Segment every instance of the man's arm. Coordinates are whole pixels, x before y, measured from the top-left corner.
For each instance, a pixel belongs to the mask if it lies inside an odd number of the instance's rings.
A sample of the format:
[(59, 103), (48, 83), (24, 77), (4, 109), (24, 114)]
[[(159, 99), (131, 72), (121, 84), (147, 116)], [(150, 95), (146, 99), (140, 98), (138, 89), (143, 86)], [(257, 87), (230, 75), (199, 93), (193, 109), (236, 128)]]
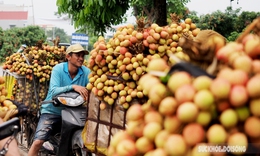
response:
[(61, 93), (68, 92), (66, 91), (71, 91), (73, 89), (72, 86), (72, 85), (63, 86), (62, 83), (62, 76), (63, 74), (61, 69), (59, 68), (53, 68), (50, 80), (50, 84), (49, 88), (52, 95), (52, 97)]

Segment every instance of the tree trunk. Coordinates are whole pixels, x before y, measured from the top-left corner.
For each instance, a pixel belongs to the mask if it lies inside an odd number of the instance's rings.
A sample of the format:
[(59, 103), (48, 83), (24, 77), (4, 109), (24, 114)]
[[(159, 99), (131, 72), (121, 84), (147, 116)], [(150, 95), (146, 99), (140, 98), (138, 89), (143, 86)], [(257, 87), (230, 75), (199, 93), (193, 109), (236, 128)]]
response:
[(154, 8), (155, 24), (156, 22), (159, 26), (163, 26), (167, 25), (167, 7), (166, 0), (154, 0)]

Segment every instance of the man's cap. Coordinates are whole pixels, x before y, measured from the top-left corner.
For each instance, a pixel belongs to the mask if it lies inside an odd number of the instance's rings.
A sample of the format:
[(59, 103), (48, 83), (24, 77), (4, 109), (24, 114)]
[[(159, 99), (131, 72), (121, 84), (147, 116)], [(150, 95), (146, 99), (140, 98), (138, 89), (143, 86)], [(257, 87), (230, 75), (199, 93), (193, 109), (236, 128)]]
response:
[(81, 52), (85, 52), (85, 54), (89, 54), (89, 52), (82, 47), (81, 44), (77, 43), (77, 44), (70, 45), (66, 50), (66, 54), (68, 54), (72, 52), (75, 53)]
[(22, 44), (22, 47), (26, 48), (28, 46), (26, 44)]

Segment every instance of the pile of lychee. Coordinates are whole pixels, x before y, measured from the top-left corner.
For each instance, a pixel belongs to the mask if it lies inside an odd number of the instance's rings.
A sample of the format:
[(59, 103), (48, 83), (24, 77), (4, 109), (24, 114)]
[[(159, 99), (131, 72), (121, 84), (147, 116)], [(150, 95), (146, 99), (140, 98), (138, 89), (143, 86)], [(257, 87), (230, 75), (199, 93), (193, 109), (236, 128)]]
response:
[(194, 23), (192, 23), (191, 19), (187, 19), (182, 22), (172, 23), (163, 27), (153, 23), (149, 27), (145, 27), (141, 29), (131, 24), (118, 28), (113, 37), (107, 40), (103, 37), (100, 36), (94, 45), (94, 49), (90, 53), (90, 57), (88, 61), (88, 66), (91, 70), (89, 77), (89, 82), (86, 88), (91, 91), (105, 104), (113, 105), (118, 100), (121, 105), (126, 109), (130, 106), (133, 99), (142, 99), (148, 96), (148, 92), (144, 91), (138, 83), (140, 77), (146, 73), (148, 64), (152, 58), (161, 58), (170, 64), (174, 64), (176, 60), (171, 59), (171, 55), (175, 55), (181, 59), (188, 61), (189, 57), (182, 52), (182, 48), (178, 44), (179, 39), (185, 31), (195, 37), (199, 30)]
[(27, 106), (29, 106), (32, 112), (39, 107), (39, 102), (43, 100), (46, 96), (48, 88), (51, 73), (53, 66), (65, 60), (65, 50), (66, 50), (64, 46), (59, 47), (57, 46), (53, 46), (45, 44), (40, 45), (42, 46), (34, 46), (28, 47), (21, 53), (14, 53), (10, 56), (6, 57), (6, 60), (3, 65), (3, 69), (12, 76), (14, 75), (15, 79), (14, 83), (7, 84), (7, 87), (11, 87), (11, 89), (9, 88), (12, 92), (12, 98), (18, 102), (23, 103)]
[(48, 81), (50, 78), (51, 71), (53, 66), (65, 60), (65, 48), (64, 46), (60, 47), (47, 45), (44, 45), (40, 48), (36, 46), (29, 47), (22, 53), (15, 53), (10, 56), (6, 57), (6, 60), (3, 65), (3, 69), (17, 74), (17, 75), (26, 77), (29, 80), (33, 80), (33, 74), (35, 77), (40, 83)]
[[(217, 73), (216, 78), (212, 79), (204, 75), (196, 77), (185, 71), (176, 71), (172, 73), (166, 83), (161, 81), (162, 77), (149, 73), (143, 75), (140, 79), (138, 83), (148, 96), (148, 102), (131, 105), (127, 111), (127, 125), (126, 130), (116, 133), (113, 137), (108, 148), (108, 156), (116, 155), (125, 156), (132, 155), (159, 156), (197, 156), (226, 155), (230, 154), (237, 155), (242, 155), (247, 152), (253, 154), (259, 153), (260, 149), (259, 143), (260, 139), (260, 63), (259, 56), (260, 52), (259, 35), (248, 34), (241, 43), (235, 42), (227, 43), (224, 47), (220, 48), (216, 54), (218, 60), (227, 64)], [(148, 63), (160, 63), (161, 68), (153, 68), (152, 70), (166, 73), (170, 68), (165, 61), (160, 58), (154, 58)], [(201, 151), (199, 149), (206, 146), (237, 147), (236, 150), (223, 152), (211, 151), (207, 150)], [(258, 44), (254, 44), (252, 40), (256, 40)]]
[(12, 101), (8, 100), (9, 98), (7, 97), (8, 95), (7, 89), (5, 87), (5, 82), (6, 82), (4, 77), (2, 76), (0, 76), (0, 118), (2, 118), (4, 122), (5, 121), (6, 121), (11, 117), (17, 114), (18, 112), (17, 107)]

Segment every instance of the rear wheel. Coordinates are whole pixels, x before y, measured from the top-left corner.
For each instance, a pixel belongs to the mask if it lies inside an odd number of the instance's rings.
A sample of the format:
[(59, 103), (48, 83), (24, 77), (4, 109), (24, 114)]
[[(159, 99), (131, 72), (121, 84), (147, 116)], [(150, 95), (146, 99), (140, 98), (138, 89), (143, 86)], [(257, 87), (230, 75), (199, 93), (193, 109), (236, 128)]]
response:
[(83, 151), (80, 149), (78, 149), (74, 151), (73, 154), (75, 156), (96, 156), (94, 155), (93, 154), (89, 152)]
[(92, 154), (88, 152), (83, 148), (84, 146), (82, 148), (82, 145), (84, 145), (81, 135), (82, 131), (82, 129), (80, 129), (76, 131), (75, 132), (72, 136), (71, 145), (73, 146), (71, 146), (73, 154), (73, 156), (92, 156)]
[(74, 146), (73, 151), (72, 149), (73, 153), (73, 156), (90, 156), (92, 155), (87, 155), (86, 151), (85, 151), (78, 146)]
[(20, 117), (21, 131), (18, 133), (16, 138), (19, 145), (20, 146), (28, 150), (30, 147), (33, 141), (35, 131), (38, 120), (37, 117), (30, 115), (25, 115), (27, 116)]

